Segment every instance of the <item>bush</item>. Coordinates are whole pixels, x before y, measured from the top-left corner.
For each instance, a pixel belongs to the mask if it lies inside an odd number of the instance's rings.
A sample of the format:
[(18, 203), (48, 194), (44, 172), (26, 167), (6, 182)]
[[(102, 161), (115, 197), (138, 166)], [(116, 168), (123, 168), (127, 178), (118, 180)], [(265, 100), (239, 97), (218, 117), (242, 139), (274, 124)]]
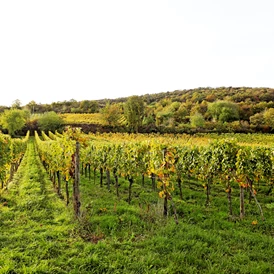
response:
[(50, 112), (44, 113), (38, 120), (38, 125), (40, 130), (47, 131), (54, 131), (59, 129), (63, 126), (63, 122), (62, 118), (57, 115), (54, 111), (52, 111)]

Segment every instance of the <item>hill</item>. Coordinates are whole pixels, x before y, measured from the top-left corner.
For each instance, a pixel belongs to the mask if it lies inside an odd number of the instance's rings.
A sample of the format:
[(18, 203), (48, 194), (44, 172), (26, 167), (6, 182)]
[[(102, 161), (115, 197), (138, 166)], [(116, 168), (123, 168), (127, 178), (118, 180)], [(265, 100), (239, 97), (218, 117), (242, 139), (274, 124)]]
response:
[[(232, 87), (228, 87), (212, 88), (208, 87), (186, 90), (176, 90), (172, 92), (165, 92), (154, 94), (147, 94), (138, 97), (143, 101), (145, 106), (142, 118), (142, 124), (139, 129), (140, 132), (186, 133), (205, 132), (272, 132), (272, 108), (274, 108), (274, 89), (268, 88)], [(120, 116), (125, 114), (124, 107), (129, 97), (110, 100), (97, 100), (97, 113), (101, 113), (101, 126), (107, 125), (112, 126), (114, 131), (127, 131), (126, 123), (120, 123)], [(104, 121), (104, 113), (109, 112), (110, 109), (104, 112), (107, 105), (111, 107), (111, 115), (114, 121), (117, 114), (117, 123), (108, 121), (107, 117)], [(86, 124), (94, 124), (95, 118), (91, 115)], [(69, 123), (70, 118), (67, 115), (65, 120)], [(98, 125), (98, 114), (96, 120)], [(67, 113), (71, 112), (67, 109)], [(95, 101), (92, 101), (93, 106)], [(93, 111), (86, 111), (87, 113)]]
[[(140, 122), (134, 131), (145, 132), (176, 133), (217, 132), (272, 132), (274, 124), (274, 89), (270, 88), (232, 87), (223, 87), (215, 88), (207, 87), (185, 90), (179, 90), (136, 96), (141, 100), (143, 105), (142, 113), (138, 114)], [(90, 100), (79, 101), (74, 100), (59, 102), (55, 102), (51, 104), (38, 104), (31, 102), (22, 108), (28, 109), (33, 114), (37, 114), (52, 111), (60, 114), (65, 121), (65, 125), (80, 126), (86, 131), (132, 131), (125, 113), (125, 105), (132, 96), (114, 99)], [(83, 117), (78, 115), (83, 114)]]

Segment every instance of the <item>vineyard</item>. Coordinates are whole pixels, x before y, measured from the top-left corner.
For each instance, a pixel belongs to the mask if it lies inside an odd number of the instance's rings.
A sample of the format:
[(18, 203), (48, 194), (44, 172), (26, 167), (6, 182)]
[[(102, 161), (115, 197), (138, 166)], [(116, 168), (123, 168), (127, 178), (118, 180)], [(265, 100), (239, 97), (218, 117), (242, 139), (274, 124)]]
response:
[(1, 187), (3, 190), (5, 185), (6, 186), (8, 182), (12, 180), (14, 174), (18, 168), (27, 146), (27, 144), (29, 137), (29, 131), (24, 139), (13, 139), (9, 137), (11, 136), (0, 134), (0, 175)]
[[(77, 240), (82, 241), (83, 253), (80, 259), (75, 261), (74, 270), (66, 268), (63, 272), (58, 268), (55, 273), (274, 273), (274, 267), (272, 262), (274, 242), (273, 218), (274, 198), (273, 194), (274, 176), (274, 151), (272, 135), (244, 135), (238, 134), (189, 136), (185, 135), (107, 134), (83, 134), (77, 129), (68, 128), (63, 134), (50, 132), (39, 136), (36, 131), (34, 139), (27, 136), (21, 141), (1, 135), (1, 163), (0, 167), (2, 187), (0, 212), (3, 211), (5, 200), (9, 198), (9, 189), (14, 187), (13, 178), (28, 144), (27, 154), (31, 147), (47, 176), (52, 181), (48, 185), (56, 194), (65, 211), (74, 212), (74, 233), (81, 238)], [(77, 272), (76, 267), (81, 267), (81, 271)]]
[(132, 200), (132, 187), (138, 177), (142, 177), (141, 187), (145, 185), (145, 177), (151, 180), (151, 190), (158, 193), (159, 198), (163, 198), (164, 204), (163, 215), (167, 217), (169, 204), (173, 205), (171, 211), (174, 215), (177, 223), (178, 219), (173, 199), (183, 201), (183, 188), (192, 180), (200, 182), (205, 191), (205, 205), (209, 206), (211, 199), (211, 190), (214, 185), (222, 188), (227, 196), (228, 210), (230, 217), (234, 216), (232, 209), (232, 193), (236, 188), (240, 193), (240, 210), (239, 217), (243, 220), (245, 213), (244, 191), (249, 193), (249, 201), (254, 200), (262, 219), (264, 219), (262, 208), (257, 198), (257, 193), (262, 188), (268, 188), (267, 193), (271, 193), (273, 186), (273, 148), (265, 146), (254, 146), (240, 145), (233, 139), (212, 140), (206, 144), (205, 138), (192, 138), (186, 135), (175, 136), (154, 136), (118, 134), (85, 135), (76, 130), (69, 130), (63, 135), (50, 133), (48, 138), (43, 132), (43, 140), (41, 140), (37, 133), (35, 137), (40, 157), (51, 177), (59, 195), (61, 191), (61, 178), (65, 178), (67, 204), (69, 202), (68, 189), (68, 181), (75, 177), (75, 162), (74, 164), (76, 141), (81, 145), (81, 157), (80, 161), (85, 174), (91, 179), (91, 170), (95, 181), (96, 171), (100, 172), (100, 187), (103, 187), (104, 173), (108, 192), (112, 184), (111, 175), (113, 178), (116, 195), (119, 199), (119, 177), (128, 181), (128, 205)]
[(103, 118), (101, 113), (80, 113), (82, 114), (76, 113), (67, 113), (65, 114), (60, 114), (60, 117), (64, 120), (65, 124), (91, 124), (106, 125), (106, 123)]

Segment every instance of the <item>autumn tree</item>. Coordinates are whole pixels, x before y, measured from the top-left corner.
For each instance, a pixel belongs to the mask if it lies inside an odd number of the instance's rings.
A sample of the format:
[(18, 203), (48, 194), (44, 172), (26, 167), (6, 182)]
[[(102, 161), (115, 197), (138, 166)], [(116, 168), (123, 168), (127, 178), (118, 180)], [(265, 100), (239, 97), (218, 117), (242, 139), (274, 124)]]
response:
[(274, 126), (274, 108), (270, 108), (266, 110), (265, 110), (263, 114), (264, 122), (264, 124), (272, 128), (273, 130)]
[(174, 114), (174, 118), (177, 123), (187, 123), (189, 119), (189, 110), (185, 104), (183, 102), (178, 109)]
[(249, 121), (250, 119), (250, 123), (252, 126), (259, 127), (263, 125), (264, 125), (264, 116), (263, 112), (258, 112), (260, 113), (257, 113), (252, 116), (250, 116)]
[(14, 136), (17, 131), (21, 130), (24, 126), (28, 117), (28, 112), (26, 112), (26, 111), (14, 108), (8, 110), (6, 110), (3, 112), (0, 118), (0, 121), (3, 128), (8, 130), (8, 133), (12, 136)]
[(122, 122), (122, 111), (119, 105), (117, 104), (113, 104), (107, 103), (103, 110), (102, 109), (103, 118), (106, 122), (109, 125), (114, 127), (116, 126), (120, 126)]
[(144, 108), (145, 110), (144, 102), (142, 98), (138, 96), (133, 96), (129, 97), (124, 106), (124, 113), (128, 126), (128, 127), (131, 132), (135, 132), (137, 133), (139, 129), (142, 124), (143, 119), (144, 115)]

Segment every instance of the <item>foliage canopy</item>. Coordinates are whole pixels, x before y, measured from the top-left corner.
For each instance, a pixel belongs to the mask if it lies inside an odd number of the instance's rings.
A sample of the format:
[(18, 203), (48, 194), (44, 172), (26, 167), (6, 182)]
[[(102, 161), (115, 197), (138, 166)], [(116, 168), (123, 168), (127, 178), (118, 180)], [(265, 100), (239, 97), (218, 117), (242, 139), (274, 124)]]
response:
[(27, 112), (23, 110), (12, 108), (13, 109), (6, 110), (2, 113), (1, 118), (1, 124), (3, 128), (8, 130), (8, 133), (12, 136), (14, 136), (17, 131), (21, 130), (24, 126), (28, 117), (28, 112)]
[(56, 113), (52, 111), (45, 113), (38, 119), (38, 124), (40, 129), (44, 131), (49, 131), (49, 130), (53, 131), (57, 130), (61, 128), (63, 124), (63, 121), (61, 117)]
[(209, 113), (213, 118), (214, 119), (221, 122), (229, 122), (240, 119), (239, 118), (239, 112), (237, 104), (234, 103), (229, 101), (215, 101), (217, 102), (210, 103), (208, 106), (208, 111)]
[(145, 108), (143, 99), (139, 96), (130, 96), (125, 104), (124, 109), (124, 111), (125, 117), (127, 121), (129, 129), (132, 132), (138, 132), (139, 129), (142, 124), (143, 119), (144, 115), (144, 110)]

